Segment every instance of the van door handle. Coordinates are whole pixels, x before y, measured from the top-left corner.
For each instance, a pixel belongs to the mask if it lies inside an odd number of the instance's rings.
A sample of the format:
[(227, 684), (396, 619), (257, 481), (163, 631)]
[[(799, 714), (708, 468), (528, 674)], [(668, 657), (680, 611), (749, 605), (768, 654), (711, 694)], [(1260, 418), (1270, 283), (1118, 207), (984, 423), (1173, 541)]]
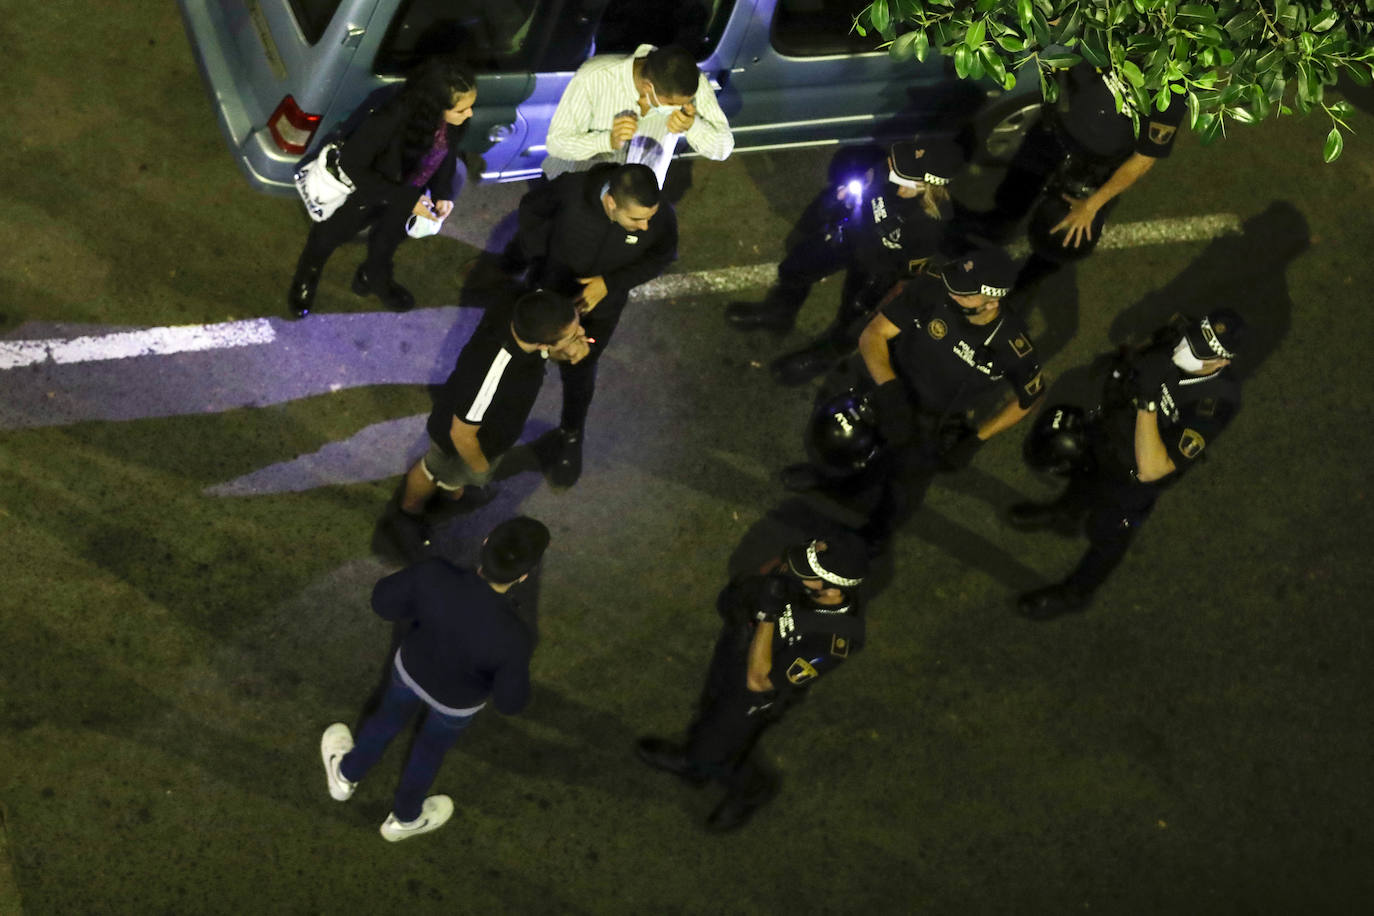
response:
[(515, 127), (515, 123), (509, 124), (499, 124), (491, 127), (487, 135), (489, 141), (494, 143), (502, 141), (510, 137), (514, 133)]
[(719, 92), (726, 83), (730, 74), (730, 70), (722, 70), (716, 73), (707, 75), (708, 83), (714, 91)]
[(357, 48), (366, 32), (365, 28), (354, 26), (349, 27), (341, 41), (341, 46), (348, 48)]

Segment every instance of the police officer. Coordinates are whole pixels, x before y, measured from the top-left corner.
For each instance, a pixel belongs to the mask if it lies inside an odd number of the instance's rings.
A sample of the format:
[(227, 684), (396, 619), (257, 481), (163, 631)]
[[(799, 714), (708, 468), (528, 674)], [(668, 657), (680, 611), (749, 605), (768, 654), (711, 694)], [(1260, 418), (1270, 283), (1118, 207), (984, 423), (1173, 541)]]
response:
[[(812, 462), (783, 469), (782, 480), (791, 490), (819, 486), (853, 490), (878, 483), (878, 502), (861, 532), (875, 552), (882, 548), (893, 531), (919, 504), (935, 472), (965, 466), (983, 442), (1022, 420), (1043, 394), (1044, 382), (1031, 339), (1020, 316), (1002, 306), (1016, 274), (1015, 264), (1000, 248), (982, 247), (947, 264), (936, 273), (912, 278), (888, 297), (859, 337), (859, 364), (849, 361), (822, 386), (824, 399), (847, 384), (860, 393), (867, 390), (884, 448), (861, 474), (839, 480)], [(1005, 383), (1015, 395), (978, 424), (969, 420), (974, 408)]]
[(1065, 581), (1019, 596), (1018, 611), (1032, 620), (1045, 620), (1087, 608), (1093, 594), (1120, 561), (1161, 494), (1204, 456), (1207, 447), (1240, 410), (1240, 383), (1228, 369), (1245, 330), (1241, 317), (1229, 309), (1219, 309), (1202, 319), (1164, 328), (1145, 350), (1118, 359), (1106, 381), (1101, 404), (1084, 428), (1086, 448), (1069, 447), (1084, 454), (1062, 496), (1050, 504), (1020, 503), (1011, 507), (1011, 524), (1023, 530), (1073, 525), (1085, 515), (1089, 549)]
[(851, 533), (841, 532), (793, 546), (757, 574), (738, 577), (721, 592), (716, 605), (723, 621), (696, 716), (684, 747), (657, 737), (644, 737), (637, 744), (637, 754), (644, 762), (699, 786), (713, 779), (725, 786), (727, 793), (706, 821), (710, 831), (737, 829), (777, 793), (778, 778), (748, 761), (751, 752), (762, 731), (802, 697), (813, 681), (835, 669), (864, 644), (864, 622), (857, 593), (869, 566), (862, 541)]
[(517, 245), (531, 265), (529, 279), (538, 286), (575, 298), (591, 350), (584, 360), (559, 366), (563, 383), (563, 408), (554, 451), (547, 462), (550, 480), (556, 486), (571, 487), (581, 474), (583, 431), (595, 388), (598, 362), (618, 324), (632, 288), (659, 276), (676, 257), (677, 221), (671, 204), (663, 199), (654, 172), (643, 164), (600, 164), (585, 172), (568, 172), (527, 192), (519, 204)]
[[(1044, 198), (1031, 219), (1029, 233), (1033, 253), (1023, 267), (1015, 287), (1024, 295), (1046, 275), (1069, 261), (1085, 258), (1096, 245), (1106, 219), (1121, 195), (1150, 171), (1159, 160), (1168, 157), (1186, 110), (1184, 95), (1174, 95), (1165, 112), (1151, 106), (1140, 111), (1130, 90), (1113, 71), (1096, 68), (1083, 61), (1068, 71), (1059, 102), (1043, 106), (1041, 119), (1027, 135), (996, 192), (993, 215), (981, 219), (981, 230), (994, 238), (1002, 238), (1027, 212), (1044, 191)], [(1122, 98), (1125, 110), (1117, 111), (1116, 97)]]
[(875, 180), (874, 169), (838, 187), (831, 209), (843, 209), (835, 219), (826, 220), (790, 250), (778, 269), (778, 280), (762, 302), (733, 302), (726, 308), (727, 321), (736, 328), (788, 331), (814, 283), (847, 268), (837, 316), (828, 330), (810, 346), (774, 361), (773, 374), (782, 384), (799, 385), (827, 371), (853, 347), (868, 315), (894, 283), (932, 258), (949, 253), (946, 231), (953, 212), (949, 185), (965, 163), (958, 147), (947, 139), (918, 137), (915, 141), (894, 143), (888, 151), (886, 178)]

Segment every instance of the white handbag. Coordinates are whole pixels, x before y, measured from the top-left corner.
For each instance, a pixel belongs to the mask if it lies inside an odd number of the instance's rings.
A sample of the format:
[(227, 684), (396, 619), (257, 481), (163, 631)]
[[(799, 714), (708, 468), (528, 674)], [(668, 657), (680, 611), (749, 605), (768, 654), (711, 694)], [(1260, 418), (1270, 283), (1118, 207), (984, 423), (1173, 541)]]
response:
[(330, 143), (322, 147), (314, 159), (297, 170), (294, 175), (294, 183), (310, 218), (317, 223), (329, 218), (356, 188), (339, 164), (340, 147), (339, 143)]

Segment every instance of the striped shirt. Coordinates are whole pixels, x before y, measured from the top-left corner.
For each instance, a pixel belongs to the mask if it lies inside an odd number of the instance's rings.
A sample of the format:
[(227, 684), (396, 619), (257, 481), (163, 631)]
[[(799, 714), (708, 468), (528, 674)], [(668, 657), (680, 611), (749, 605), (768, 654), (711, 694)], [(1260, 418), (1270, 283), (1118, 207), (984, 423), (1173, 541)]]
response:
[[(611, 125), (616, 117), (628, 113), (639, 115), (639, 92), (633, 76), (634, 62), (656, 48), (648, 44), (639, 46), (632, 55), (596, 55), (585, 62), (571, 78), (550, 123), (546, 143), (548, 155), (542, 168), (549, 179), (568, 171), (583, 171), (598, 162), (640, 162), (654, 169), (661, 185), (676, 147), (680, 135), (667, 131), (668, 114), (652, 110), (639, 118), (635, 137), (615, 151), (610, 148)], [(695, 151), (708, 159), (723, 160), (733, 151), (734, 141), (726, 118), (705, 75), (701, 74), (692, 101), (697, 113), (693, 123), (684, 136)]]

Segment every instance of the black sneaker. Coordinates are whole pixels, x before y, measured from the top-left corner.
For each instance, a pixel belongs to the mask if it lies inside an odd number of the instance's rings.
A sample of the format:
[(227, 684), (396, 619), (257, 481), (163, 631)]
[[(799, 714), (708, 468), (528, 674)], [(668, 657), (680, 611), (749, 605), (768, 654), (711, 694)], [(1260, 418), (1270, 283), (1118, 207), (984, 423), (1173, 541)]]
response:
[(320, 276), (320, 270), (298, 270), (294, 277), (287, 296), (287, 303), (292, 316), (298, 319), (306, 317), (312, 309)]
[(1047, 621), (1071, 613), (1077, 613), (1086, 610), (1090, 602), (1090, 595), (1063, 583), (1060, 583), (1022, 594), (1017, 600), (1017, 610), (1022, 616), (1035, 621)]
[(708, 782), (708, 777), (693, 766), (686, 758), (682, 748), (661, 738), (649, 736), (639, 739), (636, 743), (636, 754), (641, 761), (652, 767), (671, 773), (691, 785), (699, 787)]
[(369, 276), (365, 264), (358, 266), (351, 284), (351, 290), (358, 296), (376, 295), (388, 309), (399, 312), (408, 311), (415, 306), (414, 296), (404, 287), (389, 278), (385, 284), (385, 289), (377, 289), (381, 284)]
[(564, 488), (572, 487), (580, 477), (582, 466), (582, 434), (580, 430), (574, 431), (560, 429), (556, 440), (557, 450), (547, 471), (550, 483), (554, 486)]

